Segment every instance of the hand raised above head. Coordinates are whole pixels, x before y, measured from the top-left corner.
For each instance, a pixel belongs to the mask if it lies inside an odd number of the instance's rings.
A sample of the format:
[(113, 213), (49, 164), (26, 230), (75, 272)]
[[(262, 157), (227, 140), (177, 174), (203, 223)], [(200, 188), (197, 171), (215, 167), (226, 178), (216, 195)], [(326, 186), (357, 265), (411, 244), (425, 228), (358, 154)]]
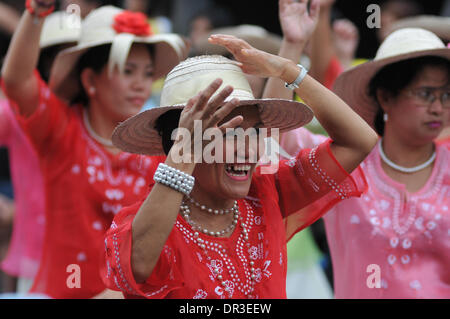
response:
[(305, 45), (312, 35), (316, 27), (319, 18), (320, 0), (315, 0), (311, 1), (310, 8), (308, 12), (307, 3), (309, 1), (279, 0), (279, 18), (284, 38), (291, 43), (297, 43)]
[(242, 70), (246, 73), (264, 77), (280, 77), (284, 70), (286, 59), (268, 53), (257, 49), (253, 47), (245, 41), (230, 35), (225, 35), (217, 34), (215, 35), (211, 35), (208, 40), (210, 43), (220, 45), (226, 48), (234, 56)]

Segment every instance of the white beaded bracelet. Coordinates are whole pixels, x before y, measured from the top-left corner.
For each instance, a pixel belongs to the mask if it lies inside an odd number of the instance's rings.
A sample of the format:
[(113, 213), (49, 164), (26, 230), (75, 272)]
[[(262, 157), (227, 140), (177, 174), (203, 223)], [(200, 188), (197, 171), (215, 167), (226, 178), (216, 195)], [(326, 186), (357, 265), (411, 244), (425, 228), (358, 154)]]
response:
[(194, 187), (195, 179), (194, 177), (181, 171), (167, 165), (163, 163), (160, 163), (154, 175), (154, 181), (160, 183), (173, 189), (186, 195), (189, 195), (193, 188)]

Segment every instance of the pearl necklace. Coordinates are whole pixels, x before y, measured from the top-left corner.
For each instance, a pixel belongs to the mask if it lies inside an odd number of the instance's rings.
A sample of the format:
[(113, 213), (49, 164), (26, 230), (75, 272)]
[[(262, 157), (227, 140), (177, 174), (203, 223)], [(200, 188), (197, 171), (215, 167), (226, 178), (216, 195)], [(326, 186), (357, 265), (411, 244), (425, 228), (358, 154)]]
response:
[(188, 197), (189, 201), (197, 207), (199, 208), (203, 211), (216, 215), (222, 215), (227, 214), (238, 209), (238, 206), (237, 201), (235, 201), (233, 207), (223, 210), (225, 209), (216, 209), (208, 208), (204, 205), (201, 204), (196, 201), (191, 197)]
[(390, 167), (398, 171), (405, 173), (412, 173), (417, 172), (427, 167), (435, 160), (436, 156), (436, 152), (434, 151), (431, 157), (425, 162), (424, 163), (414, 167), (406, 167), (400, 166), (388, 159), (384, 152), (382, 148), (382, 139), (381, 139), (378, 145), (380, 156), (383, 161), (384, 162)]
[(107, 147), (114, 147), (114, 146), (111, 140), (106, 139), (100, 136), (96, 133), (95, 133), (90, 124), (88, 117), (87, 111), (85, 109), (83, 112), (83, 120), (86, 128), (91, 137), (99, 143)]
[(191, 212), (188, 205), (183, 201), (180, 208), (182, 215), (188, 224), (196, 231), (200, 231), (205, 234), (210, 236), (219, 237), (224, 236), (227, 232), (232, 232), (238, 223), (239, 217), (239, 210), (237, 206), (237, 201), (232, 209), (234, 214), (232, 223), (225, 228), (221, 231), (214, 232), (202, 227), (191, 219)]
[[(185, 238), (196, 244), (202, 251), (207, 261), (212, 262), (212, 258), (209, 253), (214, 252), (218, 254), (223, 262), (223, 266), (212, 267), (213, 276), (219, 282), (221, 287), (228, 293), (231, 299), (234, 289), (237, 289), (250, 299), (255, 288), (255, 284), (260, 281), (261, 272), (260, 268), (256, 269), (256, 257), (249, 254), (248, 250), (250, 246), (248, 235), (252, 228), (254, 223), (253, 219), (254, 217), (253, 210), (247, 202), (244, 202), (247, 210), (247, 215), (244, 222), (242, 215), (237, 218), (241, 220), (240, 226), (242, 229), (241, 234), (239, 235), (235, 249), (236, 249), (237, 256), (242, 264), (245, 279), (240, 280), (236, 267), (228, 255), (227, 251), (229, 247), (224, 246), (220, 243), (214, 241), (207, 238), (202, 239), (200, 233), (197, 231), (192, 232), (178, 221), (176, 223), (176, 227), (187, 237)], [(224, 278), (224, 271), (228, 270), (229, 279)], [(209, 267), (213, 266), (212, 263)]]

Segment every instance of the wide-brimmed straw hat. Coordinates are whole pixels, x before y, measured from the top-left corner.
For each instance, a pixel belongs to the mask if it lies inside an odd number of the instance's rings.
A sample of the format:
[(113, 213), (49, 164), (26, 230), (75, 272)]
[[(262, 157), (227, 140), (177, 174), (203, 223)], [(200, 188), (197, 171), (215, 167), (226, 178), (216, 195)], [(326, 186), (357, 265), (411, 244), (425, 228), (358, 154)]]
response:
[(109, 74), (117, 66), (121, 72), (133, 43), (155, 44), (155, 53), (153, 59), (155, 78), (163, 77), (177, 64), (187, 56), (188, 50), (188, 43), (181, 37), (175, 34), (152, 34), (150, 25), (147, 18), (141, 13), (134, 13), (112, 6), (103, 6), (91, 12), (81, 23), (81, 33), (78, 43), (75, 47), (62, 51), (57, 57), (53, 66), (50, 81), (50, 87), (58, 95), (68, 100), (72, 99), (80, 90), (76, 65), (80, 57), (90, 49), (102, 45), (111, 44), (110, 57), (108, 62)]
[(257, 105), (260, 117), (264, 128), (277, 128), (282, 132), (300, 127), (311, 121), (313, 114), (309, 107), (301, 103), (283, 99), (255, 99), (247, 79), (237, 63), (225, 57), (216, 55), (212, 56), (207, 55), (190, 58), (180, 63), (167, 75), (161, 95), (161, 106), (143, 112), (128, 119), (122, 123), (114, 130), (112, 138), (113, 144), (126, 152), (150, 155), (164, 155), (161, 137), (155, 127), (158, 118), (168, 111), (177, 109), (181, 111), (190, 99), (206, 88), (217, 78), (221, 78), (223, 82), (216, 94), (225, 86), (230, 85), (234, 88), (233, 93), (225, 100), (228, 101), (237, 97), (240, 101), (237, 106)]
[(421, 15), (417, 16), (409, 17), (394, 22), (390, 28), (391, 32), (404, 28), (420, 28), (425, 29), (434, 33), (440, 38), (445, 41), (450, 41), (450, 17), (437, 16), (431, 15)]
[(49, 15), (45, 20), (41, 34), (40, 41), (40, 48), (43, 49), (58, 45), (73, 43), (77, 43), (79, 39), (81, 30), (79, 26), (76, 25), (77, 21), (74, 20), (73, 16), (66, 13), (62, 11), (58, 11)]
[(194, 54), (203, 55), (225, 55), (229, 53), (226, 48), (208, 42), (209, 35), (216, 34), (222, 34), (231, 35), (244, 40), (252, 46), (257, 49), (276, 55), (279, 53), (282, 41), (282, 37), (278, 35), (269, 32), (261, 26), (245, 24), (241, 25), (214, 29), (206, 36), (198, 41), (192, 49)]
[(383, 42), (378, 49), (375, 59), (350, 69), (343, 73), (336, 79), (333, 90), (338, 95), (350, 106), (370, 125), (374, 128), (374, 122), (376, 114), (378, 110), (378, 105), (374, 99), (369, 95), (369, 85), (374, 76), (383, 68), (389, 65), (402, 61), (427, 56), (441, 57), (450, 60), (450, 49), (445, 47), (444, 43), (432, 32), (419, 28), (404, 28), (391, 33)]

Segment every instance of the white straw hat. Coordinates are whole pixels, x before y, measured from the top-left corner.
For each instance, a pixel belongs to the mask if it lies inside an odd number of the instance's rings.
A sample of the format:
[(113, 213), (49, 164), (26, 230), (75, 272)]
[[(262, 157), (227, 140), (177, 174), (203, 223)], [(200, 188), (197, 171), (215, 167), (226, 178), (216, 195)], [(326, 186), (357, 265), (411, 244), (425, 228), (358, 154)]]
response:
[(434, 33), (440, 38), (445, 41), (450, 41), (450, 17), (437, 16), (429, 15), (421, 15), (417, 16), (409, 17), (396, 21), (390, 28), (391, 32), (404, 28), (420, 28), (425, 29)]
[(374, 120), (379, 107), (376, 102), (369, 94), (369, 85), (374, 76), (385, 66), (406, 60), (427, 56), (441, 57), (450, 61), (450, 49), (445, 47), (444, 43), (432, 32), (419, 28), (404, 28), (396, 31), (392, 33), (383, 41), (378, 50), (374, 60), (352, 68), (343, 73), (336, 79), (333, 90), (338, 95), (350, 106), (370, 125), (374, 128)]
[(155, 44), (154, 68), (156, 78), (165, 76), (177, 63), (186, 58), (188, 51), (188, 43), (181, 36), (174, 34), (151, 34), (150, 25), (146, 17), (135, 16), (142, 13), (134, 13), (112, 6), (104, 6), (92, 11), (83, 21), (81, 25), (81, 33), (77, 46), (62, 51), (55, 60), (50, 79), (50, 87), (56, 94), (70, 101), (78, 93), (80, 89), (76, 72), (76, 65), (80, 57), (91, 48), (111, 43), (111, 49), (108, 67), (110, 74), (116, 65), (121, 73), (133, 43)]
[(277, 128), (282, 132), (300, 127), (310, 122), (313, 117), (313, 113), (310, 108), (301, 103), (283, 99), (255, 99), (247, 79), (237, 63), (222, 56), (216, 55), (212, 56), (199, 56), (187, 59), (179, 64), (167, 75), (161, 95), (161, 106), (143, 112), (128, 119), (122, 123), (114, 130), (112, 138), (113, 144), (126, 152), (150, 155), (164, 155), (161, 137), (155, 127), (157, 119), (167, 111), (177, 109), (182, 110), (190, 99), (206, 88), (217, 78), (221, 78), (223, 82), (216, 94), (226, 86), (231, 85), (234, 89), (233, 93), (225, 100), (228, 101), (237, 97), (240, 101), (238, 106), (257, 105), (262, 123), (264, 128)]
[(72, 43), (77, 43), (79, 39), (81, 30), (79, 25), (80, 21), (75, 21), (72, 14), (70, 15), (62, 11), (58, 11), (53, 13), (46, 17), (41, 34), (40, 41), (40, 48), (43, 49), (53, 46), (58, 45)]
[(233, 26), (215, 29), (211, 31), (208, 35), (201, 39), (199, 41), (193, 48), (194, 54), (204, 55), (202, 54), (213, 55), (224, 55), (230, 52), (222, 46), (214, 45), (208, 42), (208, 37), (213, 34), (222, 34), (231, 35), (244, 40), (252, 46), (260, 50), (276, 55), (279, 53), (282, 41), (282, 37), (278, 35), (269, 32), (261, 26), (244, 24), (243, 25)]

